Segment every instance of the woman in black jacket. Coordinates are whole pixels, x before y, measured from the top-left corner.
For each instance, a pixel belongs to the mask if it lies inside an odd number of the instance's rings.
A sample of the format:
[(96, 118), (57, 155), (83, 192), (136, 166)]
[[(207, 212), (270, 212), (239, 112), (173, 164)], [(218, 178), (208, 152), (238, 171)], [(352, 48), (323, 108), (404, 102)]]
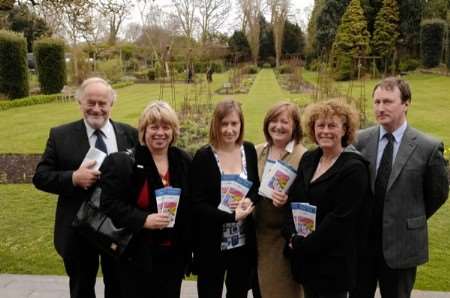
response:
[(304, 285), (305, 298), (343, 298), (348, 296), (348, 292), (354, 287), (356, 280), (356, 264), (358, 241), (357, 225), (360, 224), (359, 217), (365, 200), (369, 198), (369, 175), (368, 164), (352, 146), (346, 146), (353, 142), (358, 126), (358, 114), (348, 104), (334, 100), (313, 104), (307, 107), (303, 117), (304, 130), (319, 147), (304, 154), (299, 166), (297, 176), (290, 190), (289, 197), (290, 202), (304, 202), (317, 207), (315, 230), (306, 236), (297, 235), (291, 213), (288, 218), (288, 223), (284, 233), (288, 241), (288, 245), (292, 259), (292, 268), (295, 279)]
[[(172, 298), (180, 297), (181, 284), (185, 269), (191, 258), (190, 232), (190, 213), (188, 185), (188, 173), (191, 161), (189, 155), (182, 150), (172, 145), (178, 135), (179, 125), (177, 116), (173, 109), (166, 103), (161, 101), (156, 101), (147, 106), (140, 117), (138, 128), (140, 145), (134, 148), (134, 161), (125, 153), (118, 153), (108, 156), (103, 165), (101, 183), (102, 191), (101, 206), (116, 225), (127, 228), (133, 231), (134, 235), (124, 254), (117, 263), (117, 269), (120, 279), (122, 297), (131, 298), (151, 297)], [(178, 205), (174, 227), (169, 227), (170, 216), (162, 212), (158, 212), (155, 191), (168, 186), (181, 189), (181, 194)]]
[[(196, 223), (194, 229), (196, 236), (195, 258), (198, 265), (198, 293), (200, 298), (221, 298), (225, 272), (226, 276), (225, 282), (227, 290), (226, 297), (231, 298), (246, 297), (250, 284), (250, 275), (255, 265), (255, 239), (253, 222), (250, 215), (253, 209), (253, 204), (257, 198), (257, 190), (259, 186), (256, 151), (253, 145), (243, 141), (244, 124), (242, 112), (238, 103), (233, 100), (224, 100), (216, 105), (210, 128), (210, 143), (198, 150), (192, 162), (191, 181), (193, 205)], [(221, 183), (223, 175), (237, 175), (253, 183), (246, 197), (237, 202), (232, 202), (227, 206), (231, 209), (231, 213), (217, 209), (221, 201)]]

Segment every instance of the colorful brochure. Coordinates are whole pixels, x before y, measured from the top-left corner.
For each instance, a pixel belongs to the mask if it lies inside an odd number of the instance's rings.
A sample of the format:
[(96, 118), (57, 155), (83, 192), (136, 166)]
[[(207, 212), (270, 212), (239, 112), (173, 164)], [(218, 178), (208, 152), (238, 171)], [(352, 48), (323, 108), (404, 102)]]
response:
[(239, 201), (244, 198), (245, 198), (253, 183), (252, 182), (242, 178), (238, 175), (222, 175), (221, 182), (221, 201), (217, 209), (230, 213), (234, 212), (228, 207), (229, 201)]
[(309, 204), (308, 203), (304, 203), (292, 202), (291, 205), (293, 219), (298, 236), (299, 235), (305, 237), (315, 230), (316, 226), (316, 215), (317, 207)]
[(90, 148), (82, 162), (82, 164), (86, 163), (87, 161), (94, 160), (96, 161), (95, 165), (90, 168), (90, 169), (95, 170), (99, 170), (103, 162), (107, 155), (107, 154), (100, 150), (94, 147), (90, 147)]
[(175, 224), (176, 216), (180, 197), (181, 193), (181, 189), (179, 188), (165, 187), (167, 188), (163, 188), (155, 190), (155, 194), (157, 205), (158, 213), (168, 214), (170, 221), (168, 228), (173, 228)]
[(263, 174), (262, 181), (259, 190), (259, 194), (272, 200), (272, 192), (275, 190), (280, 192), (287, 193), (294, 180), (297, 175), (296, 170), (292, 167), (284, 162), (278, 160), (272, 165), (266, 165), (264, 172), (266, 172), (266, 167), (269, 166), (270, 168), (267, 172), (267, 174)]

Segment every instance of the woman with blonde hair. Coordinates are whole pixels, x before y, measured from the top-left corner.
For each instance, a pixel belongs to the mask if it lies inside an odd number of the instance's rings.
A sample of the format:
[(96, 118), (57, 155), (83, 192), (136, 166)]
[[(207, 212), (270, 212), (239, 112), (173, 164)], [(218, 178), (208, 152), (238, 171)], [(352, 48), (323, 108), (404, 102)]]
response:
[[(107, 157), (102, 168), (101, 185), (102, 189), (101, 206), (117, 226), (127, 228), (135, 233), (123, 256), (117, 261), (117, 269), (120, 279), (120, 284), (122, 297), (142, 298), (146, 297), (173, 298), (180, 297), (182, 279), (187, 265), (190, 261), (191, 256), (190, 241), (190, 213), (188, 185), (188, 175), (191, 159), (187, 153), (173, 145), (179, 133), (179, 123), (177, 115), (170, 105), (162, 101), (156, 101), (149, 104), (144, 110), (139, 120), (138, 129), (140, 144), (134, 148), (134, 161), (124, 152), (112, 154)], [(176, 214), (175, 222), (173, 227), (169, 227), (170, 221), (169, 214), (158, 212), (155, 191), (169, 186), (182, 189)]]
[[(272, 198), (263, 198), (255, 208), (255, 220), (258, 256), (258, 280), (262, 297), (281, 298), (297, 298), (302, 297), (302, 290), (300, 285), (293, 280), (289, 261), (283, 254), (285, 241), (281, 233), (282, 228), (289, 210), (287, 203), (288, 197), (286, 193), (274, 191)], [(266, 167), (278, 160), (282, 161), (296, 169), (306, 149), (302, 143), (302, 130), (300, 124), (300, 115), (299, 108), (293, 102), (280, 102), (272, 107), (266, 114), (263, 124), (263, 129), (266, 142), (255, 147), (258, 157), (258, 173), (261, 181)]]
[(348, 298), (348, 292), (355, 286), (356, 278), (356, 250), (358, 246), (358, 232), (359, 217), (364, 200), (370, 197), (368, 162), (350, 145), (354, 140), (359, 124), (359, 115), (353, 107), (342, 101), (336, 99), (312, 104), (307, 107), (303, 115), (303, 128), (310, 139), (316, 143), (318, 147), (304, 154), (299, 166), (296, 179), (293, 184), (289, 193), (289, 202), (307, 203), (316, 207), (315, 228), (308, 234), (297, 235), (292, 213), (287, 214), (287, 223), (284, 234), (288, 242), (288, 252), (291, 256), (293, 274), (295, 279), (303, 285), (306, 298)]
[[(200, 298), (222, 298), (223, 285), (225, 280), (227, 298), (246, 298), (250, 284), (250, 276), (256, 262), (254, 230), (251, 214), (253, 210), (253, 204), (258, 199), (257, 190), (259, 186), (256, 151), (253, 144), (244, 141), (244, 120), (240, 104), (231, 99), (220, 101), (216, 106), (211, 121), (209, 137), (209, 144), (198, 150), (193, 159), (191, 175), (192, 198), (196, 224), (194, 230), (197, 234), (197, 241), (195, 251), (195, 258), (198, 265), (198, 278), (197, 282), (198, 294)], [(243, 179), (252, 183), (246, 197), (237, 202), (230, 200), (228, 206), (230, 213), (218, 208), (221, 201), (223, 178), (230, 175)]]

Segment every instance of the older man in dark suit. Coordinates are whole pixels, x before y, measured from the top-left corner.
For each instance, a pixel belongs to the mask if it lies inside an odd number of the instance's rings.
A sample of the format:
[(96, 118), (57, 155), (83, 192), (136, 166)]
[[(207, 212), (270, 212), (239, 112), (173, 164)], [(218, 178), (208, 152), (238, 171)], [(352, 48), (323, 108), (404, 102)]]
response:
[(121, 151), (134, 146), (137, 142), (137, 130), (128, 125), (110, 121), (111, 110), (117, 94), (106, 81), (100, 78), (91, 78), (84, 81), (76, 93), (76, 97), (83, 115), (83, 119), (57, 127), (51, 129), (46, 148), (41, 160), (38, 165), (32, 182), (38, 189), (58, 195), (58, 199), (55, 220), (54, 243), (58, 254), (62, 257), (66, 271), (70, 280), (70, 298), (95, 298), (95, 292), (94, 288), (99, 265), (99, 258), (101, 254), (101, 263), (105, 288), (105, 298), (118, 297), (120, 291), (116, 288), (119, 283), (115, 279), (112, 258), (102, 254), (82, 237), (73, 230), (71, 224), (81, 204), (89, 197), (90, 189), (100, 177), (100, 171), (94, 169), (95, 161), (82, 162), (90, 147), (95, 147), (107, 153)]
[(374, 297), (375, 290), (378, 282), (382, 298), (398, 298), (410, 297), (415, 281), (417, 266), (428, 262), (428, 242), (427, 221), (447, 199), (449, 188), (447, 167), (443, 155), (443, 143), (411, 127), (407, 122), (407, 111), (411, 103), (411, 92), (408, 84), (402, 79), (391, 77), (385, 79), (376, 85), (373, 92), (373, 98), (375, 117), (379, 125), (360, 131), (355, 147), (370, 161), (371, 185), (374, 197), (369, 244), (369, 251), (362, 252), (358, 285), (352, 296), (356, 298)]

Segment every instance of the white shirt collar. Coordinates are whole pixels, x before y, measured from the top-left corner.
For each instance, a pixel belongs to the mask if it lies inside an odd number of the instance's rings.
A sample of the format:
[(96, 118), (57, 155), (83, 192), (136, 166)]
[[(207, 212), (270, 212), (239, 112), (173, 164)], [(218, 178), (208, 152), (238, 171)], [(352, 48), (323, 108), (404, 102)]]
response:
[[(103, 127), (100, 128), (100, 130), (103, 134), (103, 137), (108, 138), (114, 131), (114, 129), (109, 119), (108, 120)], [(88, 137), (91, 138), (94, 133), (96, 129), (92, 128), (85, 119), (83, 119), (86, 129)]]
[[(395, 130), (392, 134), (394, 136), (395, 140), (396, 143), (400, 143), (405, 132), (407, 127), (407, 121), (405, 121), (400, 127)], [(379, 141), (381, 141), (386, 133), (387, 133), (386, 129), (384, 129), (384, 127), (380, 125), (380, 128)]]
[[(291, 154), (293, 151), (295, 145), (295, 141), (293, 140), (289, 142), (285, 147), (285, 151)], [(264, 145), (264, 148), (268, 148), (270, 146), (269, 143), (266, 142)]]

